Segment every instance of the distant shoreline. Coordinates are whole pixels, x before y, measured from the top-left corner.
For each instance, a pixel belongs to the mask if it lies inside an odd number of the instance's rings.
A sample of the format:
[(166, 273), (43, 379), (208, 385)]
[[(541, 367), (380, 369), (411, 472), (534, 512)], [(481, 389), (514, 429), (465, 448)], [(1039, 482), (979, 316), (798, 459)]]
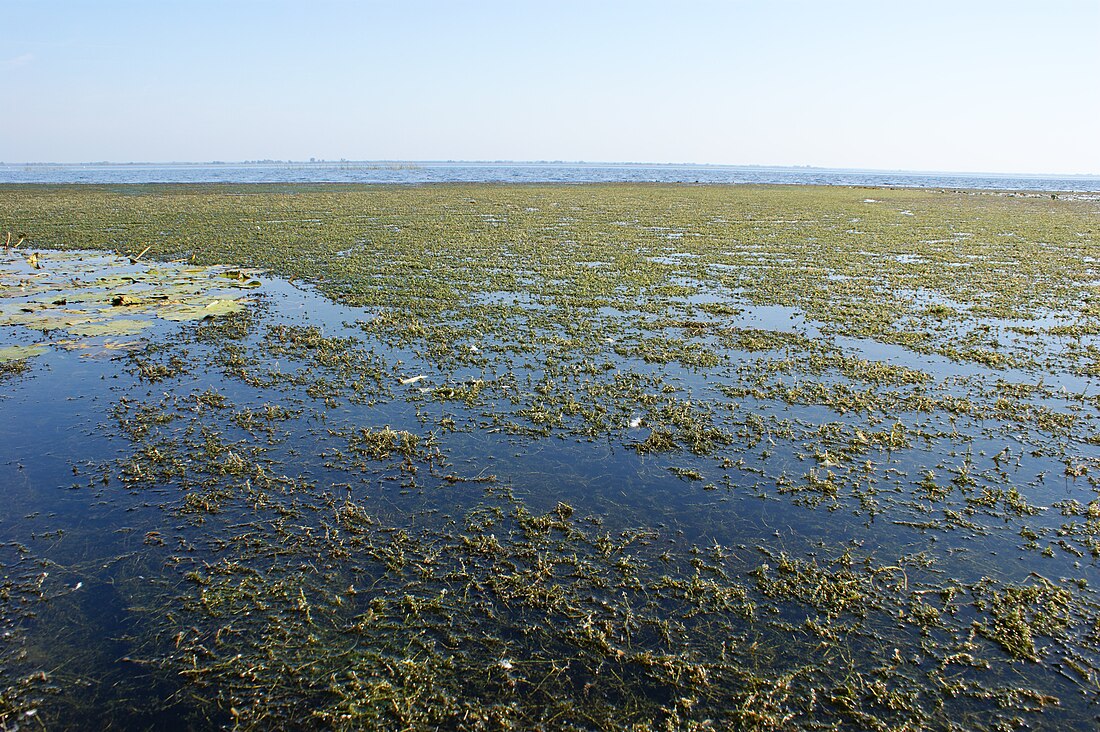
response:
[(235, 161), (94, 161), (72, 162), (40, 161), (0, 162), (0, 168), (49, 168), (54, 169), (77, 168), (140, 168), (149, 167), (230, 168), (264, 166), (275, 167), (296, 166), (320, 168), (354, 166), (384, 168), (470, 167), (516, 168), (655, 169), (747, 170), (752, 171), (783, 171), (795, 173), (832, 173), (886, 175), (1048, 179), (1100, 179), (1100, 173), (1049, 173), (928, 170), (905, 169), (829, 167), (806, 165), (730, 164), (684, 162), (680, 163), (603, 161), (581, 161), (429, 160), (324, 160), (320, 159), (300, 160), (263, 159)]

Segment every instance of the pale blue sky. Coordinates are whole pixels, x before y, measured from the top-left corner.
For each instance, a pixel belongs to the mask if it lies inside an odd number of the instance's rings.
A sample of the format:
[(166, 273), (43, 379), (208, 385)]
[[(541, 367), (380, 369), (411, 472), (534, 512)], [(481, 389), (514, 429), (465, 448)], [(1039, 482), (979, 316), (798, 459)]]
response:
[(0, 0), (0, 161), (185, 161), (261, 159), (568, 160), (792, 165), (1034, 173), (1100, 173), (1100, 0), (880, 0), (805, 0), (620, 2), (411, 0), (380, 2), (325, 0)]

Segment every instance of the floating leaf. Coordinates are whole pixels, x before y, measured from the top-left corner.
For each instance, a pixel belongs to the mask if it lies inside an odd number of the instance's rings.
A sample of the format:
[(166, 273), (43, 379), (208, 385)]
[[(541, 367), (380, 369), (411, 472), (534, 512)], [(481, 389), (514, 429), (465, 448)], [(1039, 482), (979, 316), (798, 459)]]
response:
[(145, 341), (139, 340), (124, 341), (114, 340), (69, 340), (56, 343), (70, 351), (81, 351), (81, 358), (96, 358), (112, 356), (120, 352), (140, 349), (145, 347)]
[(229, 279), (234, 281), (228, 286), (239, 288), (251, 288), (258, 287), (262, 284), (258, 280), (251, 278), (244, 270), (232, 269), (220, 273), (219, 276)]
[(198, 303), (169, 305), (158, 311), (160, 317), (167, 320), (176, 321), (202, 320), (208, 318), (225, 315), (243, 310), (243, 305), (237, 300), (214, 300), (206, 304)]
[(143, 304), (142, 300), (129, 294), (123, 293), (114, 295), (111, 298), (111, 305), (125, 307)]
[(16, 345), (0, 348), (0, 363), (16, 361), (39, 355), (43, 353), (47, 350), (45, 345), (41, 344), (35, 344), (31, 345)]
[(138, 280), (131, 276), (123, 276), (113, 275), (99, 278), (89, 283), (90, 287), (106, 289), (115, 289), (132, 285)]
[(136, 334), (144, 331), (153, 326), (153, 322), (148, 320), (117, 318), (99, 322), (93, 322), (67, 327), (68, 332), (73, 335), (90, 337), (99, 336), (119, 336)]
[[(28, 260), (12, 253), (0, 257), (0, 324), (42, 331), (65, 330), (75, 338), (63, 344), (68, 348), (82, 348), (86, 345), (79, 339), (126, 336), (143, 332), (155, 324), (154, 314), (171, 321), (194, 321), (225, 315), (244, 309), (236, 291), (257, 287), (261, 284), (243, 269), (185, 267), (171, 263), (152, 266), (114, 255), (61, 251), (49, 253), (49, 270), (32, 270), (46, 259), (36, 251)], [(86, 344), (100, 351), (136, 347), (135, 343)], [(147, 319), (133, 318), (140, 311)]]

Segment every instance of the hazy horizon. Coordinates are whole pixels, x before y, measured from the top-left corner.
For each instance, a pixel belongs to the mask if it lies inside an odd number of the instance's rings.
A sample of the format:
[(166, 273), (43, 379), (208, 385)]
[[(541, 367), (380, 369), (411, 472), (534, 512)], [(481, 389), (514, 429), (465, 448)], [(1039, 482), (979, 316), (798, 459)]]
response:
[(1100, 173), (1070, 173), (1056, 172), (955, 170), (923, 170), (896, 168), (865, 168), (834, 166), (731, 163), (576, 160), (469, 160), (447, 159), (430, 160), (396, 159), (332, 159), (185, 160), (131, 160), (39, 161), (0, 161), (0, 166), (19, 167), (164, 166), (213, 166), (280, 165), (434, 165), (505, 166), (656, 167), (803, 170), (880, 173), (899, 173), (921, 175), (1016, 177), (1054, 179), (1063, 178), (1100, 178)]

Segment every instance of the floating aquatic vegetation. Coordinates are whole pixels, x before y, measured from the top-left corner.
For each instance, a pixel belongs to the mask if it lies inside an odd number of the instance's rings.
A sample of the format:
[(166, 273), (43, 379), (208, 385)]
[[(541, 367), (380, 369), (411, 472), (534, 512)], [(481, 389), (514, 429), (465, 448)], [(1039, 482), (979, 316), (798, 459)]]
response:
[(39, 355), (47, 351), (47, 346), (43, 344), (34, 344), (30, 345), (20, 345), (6, 346), (0, 349), (0, 363), (5, 363), (15, 361), (19, 361)]
[[(175, 321), (198, 320), (226, 315), (242, 309), (243, 290), (259, 287), (259, 281), (238, 270), (186, 266), (182, 264), (143, 264), (134, 258), (91, 252), (33, 251), (34, 262), (26, 262), (20, 254), (7, 250), (0, 253), (0, 326), (17, 326), (45, 333), (57, 331), (69, 337), (55, 342), (70, 350), (86, 349), (89, 355), (106, 350), (133, 349), (142, 346), (142, 340), (121, 341), (112, 339), (143, 334), (153, 326), (153, 318)], [(44, 345), (5, 348), (6, 360), (44, 353)]]
[[(33, 544), (75, 593), (44, 592), (45, 615), (10, 626), (29, 656), (10, 658), (11, 678), (30, 678), (59, 656), (73, 669), (42, 704), (34, 687), (9, 708), (4, 725), (31, 709), (59, 728), (105, 698), (174, 700), (173, 714), (198, 726), (509, 729), (906, 728), (983, 729), (1090, 725), (1100, 693), (1100, 602), (1096, 599), (1100, 489), (1097, 311), (1094, 203), (941, 191), (868, 191), (837, 188), (624, 186), (276, 186), (0, 188), (1, 224), (29, 233), (2, 291), (19, 305), (2, 311), (15, 345), (97, 342), (101, 353), (125, 353), (124, 370), (86, 359), (79, 374), (7, 364), (49, 390), (14, 389), (0, 403), (1, 417), (34, 415), (45, 428), (10, 436), (0, 478), (26, 509), (0, 515), (2, 531)], [(63, 304), (48, 280), (60, 247), (106, 246), (143, 252), (81, 282)], [(249, 276), (185, 266), (161, 298), (134, 275), (173, 279), (155, 258), (239, 262), (297, 279), (300, 289), (272, 279), (246, 300)], [(86, 627), (112, 611), (119, 620), (93, 644), (114, 643), (92, 661), (56, 641), (57, 628)], [(158, 321), (173, 313), (197, 318), (144, 343)], [(98, 718), (149, 725), (152, 717), (116, 706)], [(136, 332), (81, 336), (116, 318)], [(111, 588), (86, 608), (69, 603), (91, 587)]]

